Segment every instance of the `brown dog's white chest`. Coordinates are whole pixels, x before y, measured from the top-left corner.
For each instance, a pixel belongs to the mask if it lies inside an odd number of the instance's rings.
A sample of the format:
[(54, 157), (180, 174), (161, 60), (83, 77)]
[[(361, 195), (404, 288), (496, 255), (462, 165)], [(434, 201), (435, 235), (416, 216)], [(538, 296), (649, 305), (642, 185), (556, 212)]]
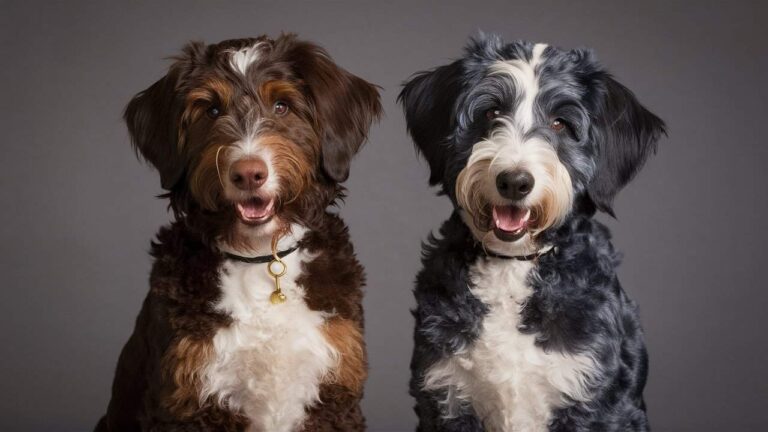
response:
[(323, 327), (329, 317), (328, 313), (310, 310), (304, 299), (304, 290), (295, 282), (301, 271), (301, 264), (309, 259), (306, 252), (299, 250), (282, 259), (287, 264), (287, 273), (281, 280), (281, 287), (286, 297), (286, 303), (273, 304), (268, 300), (274, 288), (274, 281), (267, 272), (266, 264), (250, 264), (227, 260), (219, 271), (222, 296), (214, 308), (229, 315), (234, 319), (231, 325), (220, 329), (213, 338), (214, 357), (202, 374), (202, 399), (209, 398), (247, 416), (251, 421), (250, 431), (264, 431), (287, 432), (297, 430), (305, 419), (306, 407), (318, 402), (320, 383), (338, 365), (339, 353), (323, 334)]

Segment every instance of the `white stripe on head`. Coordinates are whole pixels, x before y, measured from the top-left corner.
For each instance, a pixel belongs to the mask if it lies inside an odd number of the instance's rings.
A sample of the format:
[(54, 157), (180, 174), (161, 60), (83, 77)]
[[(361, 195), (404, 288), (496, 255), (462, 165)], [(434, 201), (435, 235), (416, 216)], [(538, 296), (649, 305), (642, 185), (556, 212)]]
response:
[(548, 45), (539, 43), (533, 47), (532, 53), (530, 61), (519, 59), (507, 61), (499, 61), (491, 67), (491, 75), (504, 74), (510, 76), (515, 82), (518, 101), (515, 111), (512, 117), (519, 128), (526, 131), (532, 127), (534, 123), (534, 102), (539, 91), (538, 78), (536, 68), (541, 62), (543, 52)]
[(250, 65), (259, 59), (262, 47), (265, 45), (262, 41), (249, 47), (246, 47), (239, 50), (232, 50), (230, 56), (230, 65), (232, 69), (245, 76), (247, 70)]

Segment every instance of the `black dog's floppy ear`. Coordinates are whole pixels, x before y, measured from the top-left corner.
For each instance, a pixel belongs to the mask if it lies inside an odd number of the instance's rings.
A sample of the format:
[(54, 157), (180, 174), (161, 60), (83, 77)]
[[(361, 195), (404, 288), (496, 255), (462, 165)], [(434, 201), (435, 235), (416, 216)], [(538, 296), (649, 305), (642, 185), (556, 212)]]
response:
[(418, 73), (403, 85), (404, 87), (397, 99), (403, 106), (408, 131), (417, 147), (427, 161), (430, 167), (429, 185), (435, 185), (443, 181), (446, 167), (448, 139), (455, 125), (455, 106), (462, 87), (461, 80), (461, 60), (429, 71)]
[(588, 187), (588, 194), (598, 209), (614, 216), (612, 205), (616, 195), (637, 173), (651, 154), (656, 152), (658, 140), (666, 131), (664, 122), (640, 104), (632, 92), (607, 74), (603, 80), (605, 91), (600, 108), (596, 111), (597, 129), (595, 138), (597, 142), (597, 157), (596, 172)]
[(167, 75), (156, 82), (150, 87), (134, 96), (125, 109), (124, 118), (135, 150), (158, 170), (161, 178), (162, 189), (171, 190), (183, 175), (185, 167), (179, 144), (180, 122), (184, 101), (184, 96), (179, 89), (181, 80), (191, 66), (191, 59), (195, 52), (200, 51), (204, 45), (198, 43), (193, 43), (184, 48), (184, 56), (179, 58), (171, 67)]
[(323, 172), (334, 182), (343, 182), (348, 178), (351, 160), (365, 141), (372, 122), (381, 116), (382, 110), (378, 89), (373, 85), (336, 65), (326, 51), (315, 44), (298, 40), (292, 35), (286, 35), (276, 41), (279, 46), (276, 50), (286, 49), (289, 60), (306, 86), (316, 113), (317, 128), (321, 131)]

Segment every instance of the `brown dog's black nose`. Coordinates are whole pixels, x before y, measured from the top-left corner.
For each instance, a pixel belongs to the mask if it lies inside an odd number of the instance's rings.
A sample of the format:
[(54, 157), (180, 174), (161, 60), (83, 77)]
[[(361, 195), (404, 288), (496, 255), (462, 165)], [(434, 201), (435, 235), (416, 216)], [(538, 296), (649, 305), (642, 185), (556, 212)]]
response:
[(268, 175), (268, 169), (266, 163), (261, 159), (241, 159), (232, 164), (230, 171), (230, 180), (238, 189), (246, 191), (258, 189), (265, 183)]
[(522, 170), (517, 170), (513, 171), (505, 171), (496, 176), (496, 186), (499, 193), (502, 197), (514, 200), (520, 200), (524, 198), (532, 191), (534, 184), (534, 178), (528, 171)]

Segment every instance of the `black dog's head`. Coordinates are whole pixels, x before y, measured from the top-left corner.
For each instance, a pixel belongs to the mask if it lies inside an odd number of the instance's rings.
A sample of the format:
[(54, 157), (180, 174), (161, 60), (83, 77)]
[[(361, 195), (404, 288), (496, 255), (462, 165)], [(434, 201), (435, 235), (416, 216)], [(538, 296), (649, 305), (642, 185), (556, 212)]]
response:
[(545, 45), (522, 42), (506, 44), (498, 37), (481, 35), (471, 41), (463, 58), (430, 71), (419, 73), (407, 82), (399, 97), (404, 107), (409, 132), (431, 168), (430, 184), (439, 186), (462, 211), (465, 220), (479, 240), (502, 247), (530, 241), (538, 234), (561, 223), (572, 212), (577, 199), (612, 215), (612, 203), (617, 192), (629, 182), (656, 147), (657, 140), (664, 131), (664, 123), (640, 104), (628, 89), (616, 81), (598, 63), (590, 51), (581, 49), (568, 51)]
[(285, 34), (275, 40), (265, 37), (231, 40), (211, 45), (191, 42), (176, 60), (165, 77), (134, 97), (126, 109), (125, 118), (134, 145), (138, 152), (159, 171), (162, 187), (167, 190), (175, 213), (214, 238), (223, 238), (233, 243), (247, 243), (251, 238), (267, 236), (292, 222), (310, 226), (341, 193), (340, 183), (347, 179), (350, 160), (364, 141), (371, 122), (379, 116), (381, 109), (377, 88), (337, 66), (321, 47)]

